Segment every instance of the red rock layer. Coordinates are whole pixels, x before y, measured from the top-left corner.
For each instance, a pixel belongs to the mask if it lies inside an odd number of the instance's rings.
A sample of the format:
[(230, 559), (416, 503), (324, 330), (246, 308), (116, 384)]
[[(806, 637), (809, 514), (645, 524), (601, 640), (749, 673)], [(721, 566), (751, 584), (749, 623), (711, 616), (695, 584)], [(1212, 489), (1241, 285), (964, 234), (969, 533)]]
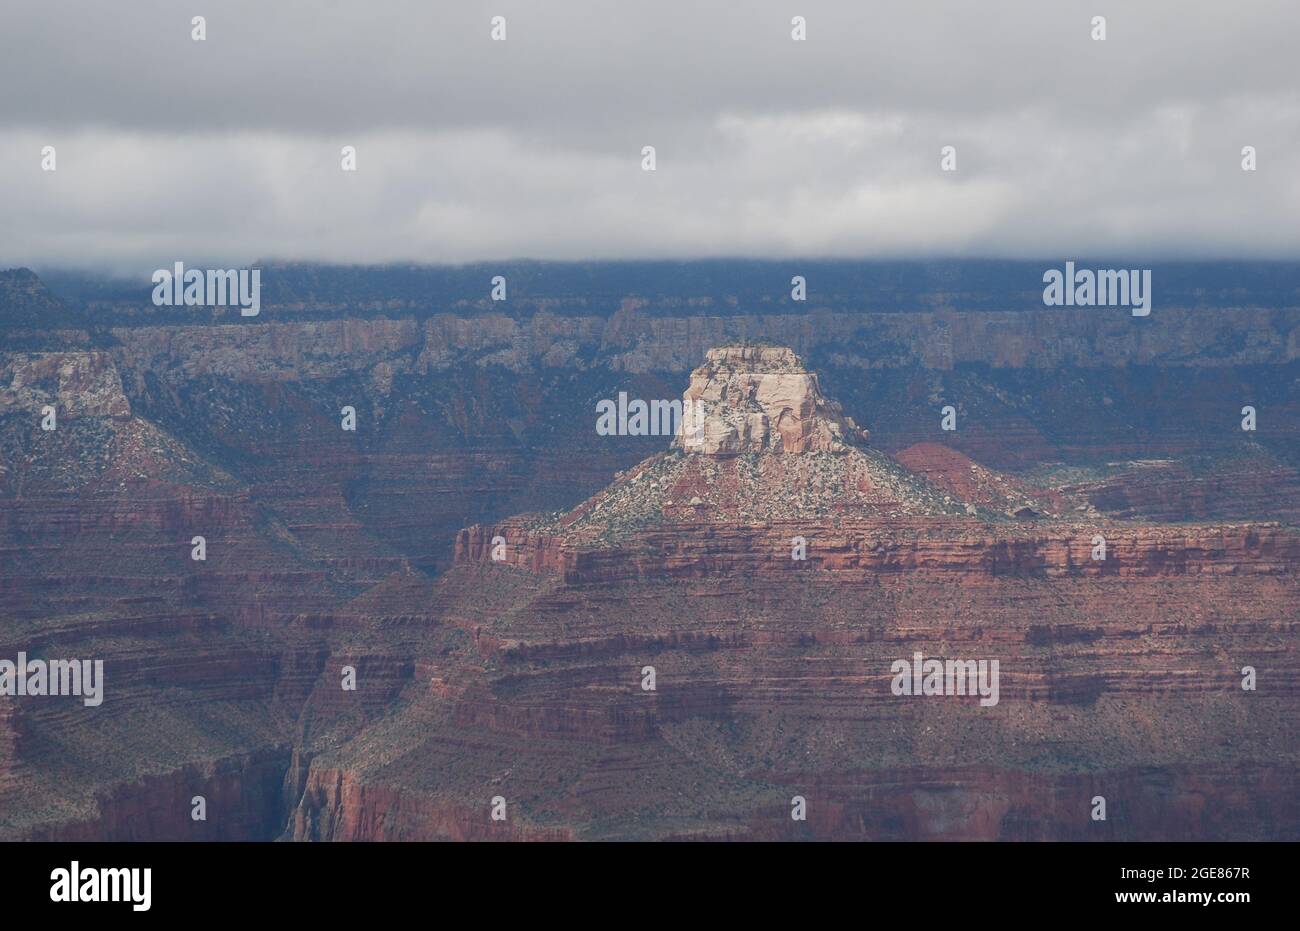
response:
[[(1295, 573), (1300, 567), (1300, 533), (1276, 524), (1168, 527), (1095, 524), (1064, 526), (1052, 522), (1039, 531), (1014, 530), (1003, 526), (934, 519), (905, 525), (891, 521), (841, 521), (837, 527), (790, 523), (763, 527), (705, 522), (637, 532), (630, 543), (616, 547), (579, 546), (560, 534), (537, 531), (519, 523), (467, 528), (457, 536), (456, 563), (493, 562), (493, 539), (504, 539), (503, 563), (530, 571), (559, 574), (569, 583), (604, 582), (643, 577), (694, 578), (731, 573), (785, 574), (819, 569), (866, 579), (882, 572), (946, 571), (977, 576), (1159, 576), (1192, 574), (1271, 575)], [(805, 561), (791, 559), (792, 539), (799, 536), (808, 542)], [(1106, 538), (1106, 560), (1093, 560), (1094, 535)]]

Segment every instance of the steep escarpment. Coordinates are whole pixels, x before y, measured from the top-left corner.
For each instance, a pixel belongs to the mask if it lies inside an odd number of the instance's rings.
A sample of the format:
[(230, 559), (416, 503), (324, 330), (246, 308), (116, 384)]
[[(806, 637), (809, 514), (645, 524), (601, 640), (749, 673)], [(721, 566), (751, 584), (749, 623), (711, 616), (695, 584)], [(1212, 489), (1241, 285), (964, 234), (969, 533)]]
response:
[[(1105, 839), (1297, 837), (1295, 749), (1283, 735), (1296, 724), (1296, 619), (1275, 611), (1296, 594), (1294, 575), (1046, 578), (1005, 575), (973, 580), (944, 572), (888, 574), (849, 581), (818, 571), (756, 578), (740, 572), (707, 578), (640, 578), (586, 585), (488, 563), (456, 567), (438, 582), (434, 600), (442, 620), (471, 636), (478, 659), (471, 667), (440, 671), (405, 707), (313, 762), (323, 775), (319, 791), (304, 795), (295, 833), (302, 837), (447, 837), (459, 831), (507, 831), (489, 819), (493, 798), (505, 799), (511, 829), (570, 831), (575, 838), (707, 837)], [(898, 696), (891, 688), (894, 663), (915, 654), (1000, 660), (998, 703), (982, 707), (977, 696)], [(1241, 690), (1241, 666), (1250, 664), (1270, 681), (1257, 692)], [(804, 824), (790, 821), (791, 797), (799, 795), (817, 812)], [(1108, 821), (1092, 822), (1089, 808), (1098, 793), (1108, 799)], [(654, 670), (654, 690), (645, 689), (647, 667)]]
[[(518, 522), (467, 528), (457, 537), (458, 562), (500, 562), (530, 571), (555, 573), (574, 583), (645, 577), (699, 577), (740, 572), (781, 576), (807, 571), (831, 572), (846, 578), (876, 577), (881, 573), (945, 572), (972, 578), (1005, 576), (1078, 577), (1169, 576), (1207, 574), (1282, 576), (1300, 570), (1300, 532), (1275, 524), (1145, 527), (1110, 523), (1068, 524), (1032, 530), (1003, 526), (975, 526), (959, 521), (901, 524), (892, 521), (842, 520), (834, 524), (796, 521), (770, 522), (760, 526), (702, 521), (644, 530), (621, 538), (616, 546), (601, 541), (587, 542)], [(1094, 559), (1101, 538), (1106, 544), (1106, 559)], [(792, 550), (803, 556), (792, 560)]]

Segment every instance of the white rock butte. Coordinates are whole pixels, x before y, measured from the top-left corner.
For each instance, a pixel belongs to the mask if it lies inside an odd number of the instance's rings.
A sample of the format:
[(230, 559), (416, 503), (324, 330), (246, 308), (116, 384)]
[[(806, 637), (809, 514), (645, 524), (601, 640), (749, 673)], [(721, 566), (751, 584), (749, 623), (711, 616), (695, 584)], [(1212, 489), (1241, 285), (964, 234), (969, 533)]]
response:
[(868, 432), (843, 413), (841, 405), (823, 396), (816, 374), (807, 371), (796, 354), (787, 347), (742, 344), (718, 347), (707, 351), (705, 362), (692, 372), (683, 400), (683, 428), (673, 445), (691, 453), (719, 457), (750, 453), (798, 454), (815, 451), (840, 451), (868, 439)]

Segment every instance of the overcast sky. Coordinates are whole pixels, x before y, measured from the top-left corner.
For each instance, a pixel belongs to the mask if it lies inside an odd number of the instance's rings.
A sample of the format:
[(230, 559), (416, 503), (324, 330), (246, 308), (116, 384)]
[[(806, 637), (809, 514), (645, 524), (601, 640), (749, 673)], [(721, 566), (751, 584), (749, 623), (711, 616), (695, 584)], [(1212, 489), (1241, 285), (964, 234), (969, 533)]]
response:
[[(444, 262), (484, 259), (751, 256), (1300, 257), (1300, 4), (1293, 0), (988, 0), (731, 0), (493, 0), (304, 2), (221, 0), (6, 2), (0, 40), (0, 266), (85, 266), (141, 274), (174, 260), (246, 263), (256, 258)], [(1241, 171), (1242, 146), (1258, 148), (1259, 171)], [(507, 17), (507, 41), (490, 41), (491, 16)], [(357, 172), (339, 169), (343, 145), (357, 146)], [(939, 170), (944, 145), (957, 147), (957, 172)], [(657, 172), (641, 171), (643, 145), (657, 147)], [(57, 172), (41, 171), (41, 148), (56, 146)], [(191, 16), (206, 16), (207, 41), (191, 40)], [(807, 17), (807, 42), (790, 40), (794, 15)], [(1107, 41), (1089, 38), (1094, 15), (1106, 15)]]

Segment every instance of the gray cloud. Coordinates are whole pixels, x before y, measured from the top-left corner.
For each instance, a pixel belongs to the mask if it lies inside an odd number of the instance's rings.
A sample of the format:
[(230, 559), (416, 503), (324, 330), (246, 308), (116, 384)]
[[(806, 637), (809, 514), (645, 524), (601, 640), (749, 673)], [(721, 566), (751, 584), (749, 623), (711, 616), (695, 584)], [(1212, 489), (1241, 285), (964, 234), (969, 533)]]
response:
[[(33, 4), (7, 13), (0, 54), (0, 194), (8, 221), (0, 229), (0, 264), (93, 265), (138, 272), (176, 258), (245, 261), (265, 257), (353, 261), (755, 255), (1201, 255), (1295, 257), (1299, 252), (1300, 80), (1292, 64), (1300, 10), (1293, 2), (1255, 0), (1244, 7), (1158, 0), (1136, 4), (1053, 2), (722, 2), (252, 3), (214, 1), (182, 7), (170, 2)], [(788, 22), (795, 13), (808, 17), (809, 41), (790, 42)], [(1239, 152), (1248, 143), (1260, 150), (1260, 171), (1241, 172)], [(339, 171), (339, 147), (358, 146), (359, 172)], [(939, 172), (939, 149), (958, 146), (959, 172)], [(489, 18), (508, 17), (509, 41), (489, 42)], [(640, 147), (657, 146), (659, 171), (640, 172)], [(39, 171), (42, 145), (58, 147), (58, 172)], [(1108, 41), (1089, 40), (1089, 20), (1107, 15)], [(189, 19), (207, 16), (208, 41), (191, 42)]]

